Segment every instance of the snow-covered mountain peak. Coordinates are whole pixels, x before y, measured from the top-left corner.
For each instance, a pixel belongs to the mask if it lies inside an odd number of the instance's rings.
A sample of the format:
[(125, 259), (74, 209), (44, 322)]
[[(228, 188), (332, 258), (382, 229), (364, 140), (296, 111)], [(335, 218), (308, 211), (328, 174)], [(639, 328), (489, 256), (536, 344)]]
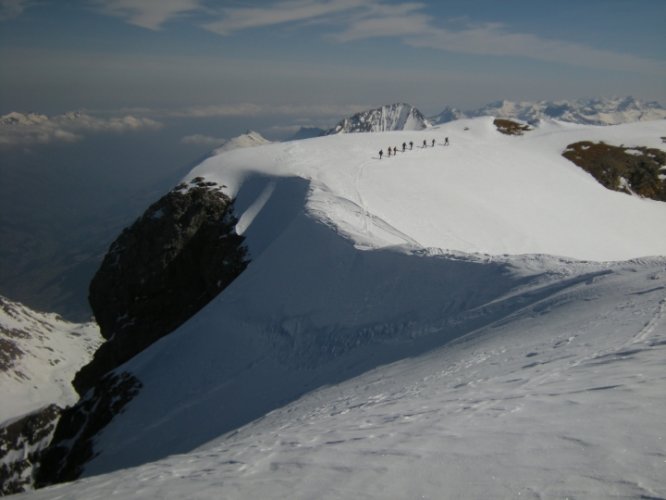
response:
[(252, 147), (268, 144), (271, 142), (256, 131), (248, 130), (245, 133), (228, 140), (220, 147), (214, 150), (214, 154), (218, 154), (236, 149)]
[(422, 130), (428, 127), (429, 123), (418, 109), (406, 103), (394, 103), (396, 104), (386, 105), (374, 109), (363, 111), (342, 120), (333, 128), (326, 132), (326, 135), (345, 133), (368, 132), (379, 132), (403, 130)]

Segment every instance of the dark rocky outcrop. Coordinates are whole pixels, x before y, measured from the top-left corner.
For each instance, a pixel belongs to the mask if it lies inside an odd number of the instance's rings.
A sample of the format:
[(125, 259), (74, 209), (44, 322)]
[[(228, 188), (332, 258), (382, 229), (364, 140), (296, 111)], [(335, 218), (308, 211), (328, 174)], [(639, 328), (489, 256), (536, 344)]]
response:
[(32, 485), (33, 479), (34, 467), (39, 461), (42, 450), (48, 445), (61, 411), (57, 405), (52, 404), (12, 422), (5, 426), (0, 428), (0, 496), (22, 492), (27, 487)]
[(124, 372), (119, 374), (108, 374), (74, 406), (63, 411), (49, 447), (43, 452), (35, 476), (35, 488), (77, 479), (81, 473), (84, 463), (94, 457), (93, 437), (112, 420), (140, 390), (141, 384), (137, 378), (128, 373)]
[(112, 245), (90, 286), (89, 300), (102, 334), (108, 341), (96, 352), (93, 361), (78, 372), (73, 383), (80, 395), (91, 388), (102, 375), (123, 363), (184, 322), (220, 292), (243, 271), (247, 264), (243, 237), (235, 233), (236, 220), (233, 214), (233, 203), (215, 184), (199, 178), (189, 185), (181, 185), (156, 202), (130, 227), (124, 230)]
[(233, 202), (215, 183), (196, 178), (188, 185), (182, 184), (148, 208), (144, 215), (122, 233), (112, 245), (90, 286), (89, 300), (103, 336), (108, 339), (96, 353), (91, 363), (78, 372), (73, 383), (82, 396), (76, 405), (63, 411), (49, 447), (44, 451), (35, 482), (37, 487), (76, 479), (82, 472), (84, 464), (95, 456), (94, 438), (141, 390), (141, 381), (128, 372), (110, 372), (187, 320), (234, 280), (247, 266), (247, 253), (242, 237), (235, 233), (236, 220), (233, 214)]

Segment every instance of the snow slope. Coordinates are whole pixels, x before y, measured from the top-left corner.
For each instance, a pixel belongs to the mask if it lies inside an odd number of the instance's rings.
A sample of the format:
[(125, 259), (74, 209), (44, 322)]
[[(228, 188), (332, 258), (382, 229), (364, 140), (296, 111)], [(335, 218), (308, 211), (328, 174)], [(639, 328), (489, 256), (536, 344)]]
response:
[[(340, 135), (233, 150), (210, 158), (190, 173), (216, 182), (237, 198), (238, 230), (246, 235), (253, 261), (242, 275), (188, 322), (121, 367), (142, 380), (142, 390), (96, 439), (96, 456), (85, 468), (86, 480), (34, 493), (33, 498), (433, 498), (599, 497), (664, 496), (662, 424), (666, 411), (663, 365), (666, 321), (666, 238), (666, 204), (609, 191), (560, 155), (567, 144), (584, 139), (659, 147), (664, 121), (607, 128), (548, 123), (522, 137), (503, 136), (494, 129), (491, 118), (479, 118), (420, 131)], [(417, 148), (380, 161), (375, 151), (412, 140)], [(436, 147), (421, 148), (424, 139)]]
[(73, 403), (79, 398), (70, 382), (77, 370), (91, 359), (94, 352), (103, 340), (96, 325), (92, 323), (78, 324), (65, 321), (57, 315), (36, 312), (16, 302), (0, 297), (0, 344), (2, 348), (2, 360), (0, 374), (0, 424), (53, 403), (63, 407)]
[[(664, 432), (666, 374), (663, 369), (666, 346), (666, 258), (587, 268), (588, 276), (446, 346), (372, 370), (340, 384), (324, 387), (188, 454), (175, 455), (153, 463), (35, 492), (27, 497), (36, 499), (213, 498), (239, 499), (458, 498), (663, 498), (666, 494)], [(218, 419), (220, 414), (209, 413), (208, 419)]]

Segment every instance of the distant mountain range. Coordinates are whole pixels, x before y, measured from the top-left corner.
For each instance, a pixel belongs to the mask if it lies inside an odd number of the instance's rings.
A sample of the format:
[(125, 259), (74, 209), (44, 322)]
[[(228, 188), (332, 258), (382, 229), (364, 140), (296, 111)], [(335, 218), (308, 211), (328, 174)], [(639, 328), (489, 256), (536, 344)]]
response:
[(405, 103), (397, 103), (363, 111), (341, 120), (332, 128), (327, 130), (315, 127), (303, 127), (286, 140), (297, 140), (342, 133), (375, 132), (403, 130), (421, 130), (433, 125), (442, 124), (460, 119), (484, 116), (512, 119), (534, 124), (541, 120), (552, 119), (580, 124), (597, 125), (611, 125), (641, 121), (657, 120), (666, 118), (666, 108), (656, 101), (642, 101), (629, 96), (621, 98), (604, 98), (550, 101), (525, 101), (515, 102), (507, 100), (495, 101), (476, 109), (463, 111), (447, 105), (438, 115), (426, 118), (417, 108)]
[(437, 115), (428, 119), (434, 124), (440, 124), (463, 118), (469, 118), (481, 116), (493, 116), (501, 118), (515, 119), (530, 123), (534, 123), (546, 119), (554, 119), (569, 122), (592, 125), (612, 125), (624, 123), (662, 119), (666, 118), (666, 108), (654, 101), (645, 102), (631, 97), (622, 98), (606, 98), (552, 101), (527, 101), (515, 102), (503, 100), (490, 103), (475, 110), (463, 111), (450, 107), (446, 107)]

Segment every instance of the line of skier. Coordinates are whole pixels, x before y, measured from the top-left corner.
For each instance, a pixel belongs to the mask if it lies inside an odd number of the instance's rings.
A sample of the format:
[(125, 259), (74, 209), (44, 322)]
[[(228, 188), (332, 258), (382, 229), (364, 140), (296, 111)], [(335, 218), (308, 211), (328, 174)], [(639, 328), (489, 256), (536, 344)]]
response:
[[(397, 147), (394, 146), (387, 149), (388, 153), (387, 156), (389, 157), (393, 156), (397, 156), (398, 151)], [(407, 144), (406, 142), (402, 142), (402, 153), (406, 152)], [(413, 149), (414, 145), (413, 141), (409, 141), (409, 148), (410, 152)], [(424, 138), (422, 148), (428, 148), (427, 140)], [(449, 146), (449, 139), (447, 136), (443, 144), (445, 146)], [(381, 150), (379, 152), (379, 159), (381, 160), (385, 151)], [(432, 139), (431, 147), (435, 147), (435, 139)]]

